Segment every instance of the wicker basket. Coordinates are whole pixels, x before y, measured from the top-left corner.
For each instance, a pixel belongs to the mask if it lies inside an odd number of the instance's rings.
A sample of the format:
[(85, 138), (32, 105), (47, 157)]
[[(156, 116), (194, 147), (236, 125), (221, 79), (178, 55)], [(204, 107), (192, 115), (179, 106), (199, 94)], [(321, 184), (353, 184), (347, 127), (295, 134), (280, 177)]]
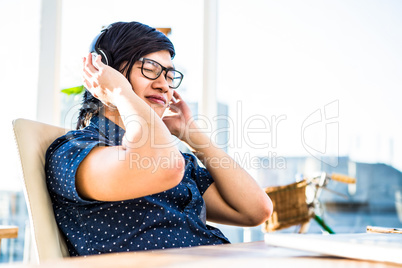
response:
[(306, 202), (306, 189), (307, 183), (304, 179), (303, 181), (282, 186), (269, 187), (264, 189), (271, 199), (273, 204), (273, 214), (263, 226), (263, 231), (270, 232), (290, 227), (290, 226), (308, 223), (312, 215)]

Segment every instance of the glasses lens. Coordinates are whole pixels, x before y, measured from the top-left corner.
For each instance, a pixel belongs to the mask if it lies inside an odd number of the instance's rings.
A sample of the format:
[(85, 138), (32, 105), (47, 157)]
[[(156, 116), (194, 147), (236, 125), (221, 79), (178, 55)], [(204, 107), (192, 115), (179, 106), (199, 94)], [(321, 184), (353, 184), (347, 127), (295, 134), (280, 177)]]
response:
[(144, 59), (142, 67), (142, 71), (143, 73), (147, 78), (154, 79), (158, 78), (162, 71), (162, 67), (157, 63), (153, 61), (145, 59)]
[(143, 58), (145, 59), (142, 59), (142, 74), (146, 77), (153, 80), (157, 79), (165, 69), (166, 73), (167, 72), (165, 76), (166, 80), (167, 80), (169, 87), (175, 89), (179, 87), (183, 78), (183, 74), (173, 69), (164, 68), (158, 63), (152, 60)]
[(175, 70), (169, 70), (166, 75), (166, 79), (168, 83), (169, 87), (174, 88), (175, 90), (175, 88), (179, 87), (180, 84), (183, 78), (183, 75), (179, 72)]

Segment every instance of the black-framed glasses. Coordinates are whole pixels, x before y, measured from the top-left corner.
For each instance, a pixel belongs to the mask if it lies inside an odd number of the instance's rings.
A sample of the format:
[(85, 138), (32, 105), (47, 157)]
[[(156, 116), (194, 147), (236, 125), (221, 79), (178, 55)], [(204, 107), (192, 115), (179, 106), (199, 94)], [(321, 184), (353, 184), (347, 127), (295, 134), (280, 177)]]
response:
[(141, 58), (138, 60), (142, 62), (141, 71), (144, 76), (149, 79), (154, 80), (156, 80), (165, 70), (165, 78), (167, 82), (169, 87), (173, 89), (177, 89), (180, 85), (182, 81), (183, 77), (183, 74), (173, 68), (167, 68), (163, 66), (159, 63), (151, 59), (145, 58)]

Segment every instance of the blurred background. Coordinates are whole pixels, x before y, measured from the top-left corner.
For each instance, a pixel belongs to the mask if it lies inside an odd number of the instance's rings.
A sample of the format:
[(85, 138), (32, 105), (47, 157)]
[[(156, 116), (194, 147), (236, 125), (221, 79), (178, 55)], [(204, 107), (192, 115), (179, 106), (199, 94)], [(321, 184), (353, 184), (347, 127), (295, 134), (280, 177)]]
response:
[[(105, 0), (0, 0), (0, 72), (2, 91), (0, 133), (3, 144), (0, 154), (0, 224), (19, 225), (19, 238), (2, 240), (0, 262), (22, 261), (29, 242), (29, 224), (21, 183), (16, 150), (11, 127), (12, 120), (20, 117), (71, 128), (75, 126), (80, 97), (61, 93), (62, 89), (81, 85), (82, 57), (88, 53), (89, 44), (104, 26), (117, 21), (138, 21), (154, 27), (170, 28), (169, 36), (176, 48), (175, 66), (184, 73), (184, 80), (179, 90), (213, 139), (253, 175), (262, 187), (288, 184), (321, 171), (343, 173), (357, 178), (356, 186), (332, 182), (327, 187), (341, 195), (324, 190), (321, 199), (326, 222), (338, 233), (364, 232), (367, 225), (402, 227), (402, 107), (400, 103), (402, 96), (402, 2), (397, 0), (351, 0), (330, 1), (308, 0), (247, 0), (173, 0), (169, 1)], [(218, 225), (232, 242), (263, 240), (261, 227), (243, 228)], [(322, 232), (321, 228), (312, 221), (309, 232)], [(293, 232), (295, 228), (288, 228), (283, 232)]]

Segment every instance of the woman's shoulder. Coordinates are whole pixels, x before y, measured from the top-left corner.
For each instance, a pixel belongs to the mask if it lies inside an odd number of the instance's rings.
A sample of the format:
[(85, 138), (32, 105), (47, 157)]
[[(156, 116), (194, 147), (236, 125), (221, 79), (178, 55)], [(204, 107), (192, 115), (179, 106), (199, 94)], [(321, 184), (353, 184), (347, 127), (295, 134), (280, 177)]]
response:
[(190, 153), (186, 153), (182, 152), (180, 153), (182, 154), (184, 159), (185, 159), (186, 163), (189, 162), (195, 163), (197, 162), (197, 158), (195, 157), (196, 156)]
[(49, 145), (49, 149), (55, 148), (56, 147), (61, 144), (72, 142), (84, 139), (92, 139), (96, 137), (99, 137), (99, 132), (92, 131), (86, 128), (84, 129), (76, 130), (72, 130), (54, 140), (50, 146)]
[(181, 152), (185, 160), (186, 165), (186, 169), (192, 169), (197, 170), (201, 168), (202, 170), (204, 167), (200, 161), (194, 154), (190, 153), (185, 153)]
[(82, 147), (91, 143), (103, 141), (105, 140), (98, 132), (92, 129), (88, 128), (77, 130), (72, 130), (54, 140), (48, 148), (46, 152), (46, 159), (47, 159), (56, 152), (60, 150), (60, 148), (73, 147)]

